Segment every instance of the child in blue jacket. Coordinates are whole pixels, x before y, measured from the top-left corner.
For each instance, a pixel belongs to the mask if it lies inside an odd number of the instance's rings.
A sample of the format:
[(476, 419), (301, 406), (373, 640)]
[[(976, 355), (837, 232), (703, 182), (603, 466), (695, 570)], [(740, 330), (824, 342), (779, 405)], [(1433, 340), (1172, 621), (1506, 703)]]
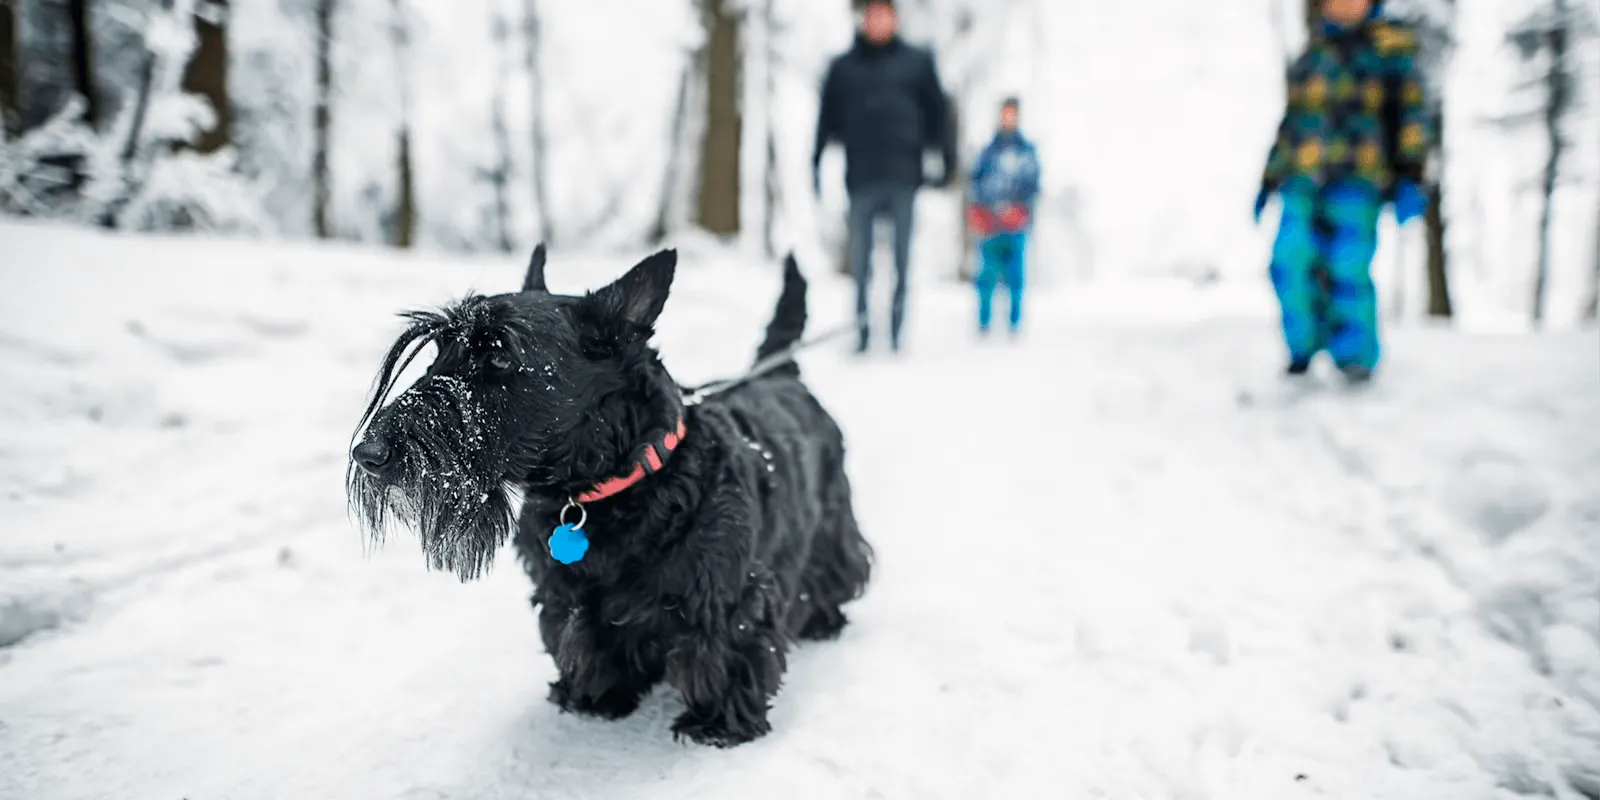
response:
[(1040, 167), (1036, 149), (1018, 130), (1019, 100), (1010, 97), (1002, 105), (998, 132), (981, 153), (971, 174), (973, 200), (967, 210), (968, 224), (979, 238), (980, 267), (975, 280), (978, 297), (978, 327), (986, 335), (991, 325), (993, 292), (1002, 281), (1008, 287), (1010, 297), (1009, 330), (1015, 335), (1020, 328), (1025, 277), (1025, 251), (1040, 183)]

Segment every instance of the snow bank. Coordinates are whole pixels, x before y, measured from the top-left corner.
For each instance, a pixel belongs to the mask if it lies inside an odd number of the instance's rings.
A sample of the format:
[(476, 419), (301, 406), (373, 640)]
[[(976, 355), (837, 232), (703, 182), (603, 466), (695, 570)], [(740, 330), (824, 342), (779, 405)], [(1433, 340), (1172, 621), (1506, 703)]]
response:
[[(968, 798), (978, 796), (1253, 799), (1593, 796), (1600, 762), (1599, 575), (1600, 393), (1593, 334), (1491, 335), (1402, 327), (1390, 331), (1385, 371), (1367, 392), (1347, 392), (1320, 373), (1298, 391), (1282, 383), (1270, 292), (1263, 286), (1128, 281), (1032, 296), (1023, 340), (975, 342), (969, 291), (918, 280), (908, 355), (853, 361), (831, 346), (803, 357), (805, 375), (845, 429), (860, 522), (881, 555), (874, 583), (841, 641), (799, 648), (773, 711), (774, 734), (733, 752), (675, 746), (666, 732), (679, 701), (661, 690), (627, 721), (611, 725), (559, 715), (543, 698), (553, 667), (540, 649), (526, 581), (509, 558), (476, 584), (425, 571), (414, 542), (402, 537), (371, 553), (346, 518), (341, 482), (346, 442), (400, 310), (518, 285), (521, 258), (450, 261), (341, 248), (255, 247), (201, 239), (121, 238), (49, 227), (0, 224), (0, 635), (13, 641), (0, 658), (0, 797), (748, 798), (756, 786), (777, 797)], [(689, 240), (659, 338), (669, 364), (686, 383), (722, 376), (749, 362), (779, 285), (777, 271)], [(554, 252), (548, 278), (558, 292), (593, 287), (626, 269), (630, 259)], [(848, 291), (809, 262), (816, 332), (848, 318)]]

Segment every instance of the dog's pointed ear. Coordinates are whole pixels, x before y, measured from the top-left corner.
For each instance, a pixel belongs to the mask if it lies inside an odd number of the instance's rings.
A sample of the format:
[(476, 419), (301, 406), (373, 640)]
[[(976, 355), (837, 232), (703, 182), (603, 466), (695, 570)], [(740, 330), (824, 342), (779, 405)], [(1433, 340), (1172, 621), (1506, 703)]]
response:
[(522, 286), (521, 292), (548, 292), (545, 277), (545, 267), (547, 254), (545, 245), (541, 242), (534, 248)]
[(647, 257), (614, 282), (592, 293), (585, 299), (602, 320), (618, 324), (625, 330), (638, 331), (650, 331), (663, 309), (675, 274), (678, 253), (672, 249), (666, 249)]

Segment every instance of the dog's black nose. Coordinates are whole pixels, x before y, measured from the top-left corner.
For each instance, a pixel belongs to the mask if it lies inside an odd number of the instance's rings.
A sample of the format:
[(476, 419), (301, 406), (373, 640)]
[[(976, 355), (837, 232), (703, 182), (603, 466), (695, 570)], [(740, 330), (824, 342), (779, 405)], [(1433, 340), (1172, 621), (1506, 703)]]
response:
[(391, 450), (387, 443), (381, 439), (369, 439), (355, 446), (352, 454), (359, 467), (372, 476), (378, 476), (391, 461)]

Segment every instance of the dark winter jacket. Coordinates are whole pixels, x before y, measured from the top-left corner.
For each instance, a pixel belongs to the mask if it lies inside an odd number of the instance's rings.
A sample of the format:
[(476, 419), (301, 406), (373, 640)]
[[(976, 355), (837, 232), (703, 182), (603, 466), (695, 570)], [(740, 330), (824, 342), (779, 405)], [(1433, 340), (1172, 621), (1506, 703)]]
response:
[(1399, 179), (1421, 182), (1432, 134), (1416, 57), (1416, 37), (1410, 27), (1377, 16), (1349, 31), (1326, 24), (1288, 71), (1288, 105), (1263, 176), (1263, 188), (1271, 192), (1295, 177), (1321, 186), (1349, 179), (1360, 180), (1387, 195)]
[(853, 47), (833, 60), (823, 81), (813, 160), (815, 170), (828, 143), (837, 139), (844, 145), (846, 157), (846, 186), (852, 192), (865, 188), (914, 188), (924, 183), (923, 156), (925, 149), (939, 149), (943, 155), (945, 183), (955, 166), (955, 142), (950, 130), (948, 102), (939, 81), (932, 53), (896, 38), (883, 45), (872, 44), (859, 34)]

